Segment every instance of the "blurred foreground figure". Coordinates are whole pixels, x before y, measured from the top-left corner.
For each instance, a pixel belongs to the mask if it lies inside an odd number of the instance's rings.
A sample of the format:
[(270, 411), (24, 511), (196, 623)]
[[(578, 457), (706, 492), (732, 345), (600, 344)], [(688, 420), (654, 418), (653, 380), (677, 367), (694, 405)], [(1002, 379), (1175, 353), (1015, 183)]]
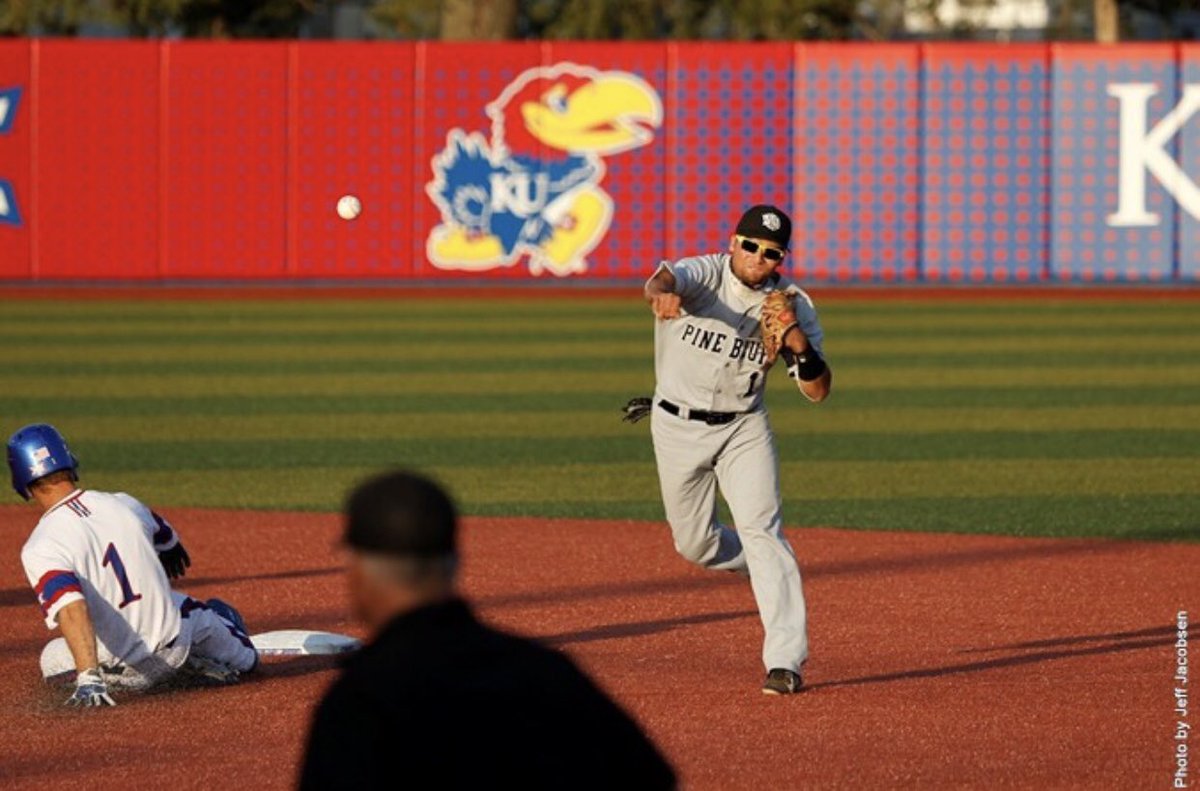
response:
[(527, 639), (499, 632), (480, 623), (455, 591), (457, 513), (447, 494), (430, 480), (400, 470), (374, 478), (353, 491), (347, 501), (344, 543), (349, 552), (348, 583), (355, 612), (372, 633), (365, 647), (352, 656), (315, 711), (300, 780), (301, 789), (426, 787), (431, 788), (612, 789), (674, 788), (674, 772), (634, 722), (563, 655)]

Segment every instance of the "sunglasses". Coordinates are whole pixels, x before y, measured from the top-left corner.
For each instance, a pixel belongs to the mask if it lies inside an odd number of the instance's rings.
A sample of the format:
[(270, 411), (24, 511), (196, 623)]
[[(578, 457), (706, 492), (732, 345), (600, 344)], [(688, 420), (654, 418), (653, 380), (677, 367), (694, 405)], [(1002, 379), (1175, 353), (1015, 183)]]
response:
[(739, 241), (741, 249), (750, 254), (758, 253), (761, 248), (764, 259), (773, 262), (782, 261), (787, 251), (778, 248), (766, 246), (745, 237), (738, 235), (736, 237)]

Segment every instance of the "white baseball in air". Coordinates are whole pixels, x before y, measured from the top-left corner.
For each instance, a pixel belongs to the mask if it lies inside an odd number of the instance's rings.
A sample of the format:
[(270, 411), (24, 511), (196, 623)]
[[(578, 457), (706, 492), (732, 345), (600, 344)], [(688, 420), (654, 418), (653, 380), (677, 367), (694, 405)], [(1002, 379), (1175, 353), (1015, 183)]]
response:
[(338, 216), (345, 220), (353, 220), (361, 213), (362, 207), (360, 200), (356, 196), (347, 194), (342, 196), (337, 202), (336, 209)]

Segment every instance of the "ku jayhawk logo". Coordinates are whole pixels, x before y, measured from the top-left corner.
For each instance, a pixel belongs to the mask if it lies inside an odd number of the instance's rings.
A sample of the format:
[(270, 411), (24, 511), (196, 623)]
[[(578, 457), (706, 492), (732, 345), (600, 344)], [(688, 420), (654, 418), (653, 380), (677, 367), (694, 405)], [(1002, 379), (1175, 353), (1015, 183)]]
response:
[(426, 246), (430, 262), (442, 269), (481, 271), (515, 264), (526, 255), (533, 275), (547, 270), (561, 277), (586, 270), (586, 257), (606, 234), (612, 215), (612, 198), (599, 186), (605, 174), (604, 158), (648, 144), (662, 121), (662, 104), (657, 92), (638, 76), (618, 71), (603, 72), (566, 62), (524, 71), (485, 109), (492, 122), (490, 140), (478, 132), (449, 131), (445, 148), (431, 160), (435, 177), (426, 190), (441, 212), (442, 222), (429, 233)]
[[(9, 132), (12, 127), (21, 93), (21, 88), (0, 89), (0, 137)], [(0, 176), (0, 223), (20, 225), (21, 219), (18, 211), (14, 192), (10, 182)]]

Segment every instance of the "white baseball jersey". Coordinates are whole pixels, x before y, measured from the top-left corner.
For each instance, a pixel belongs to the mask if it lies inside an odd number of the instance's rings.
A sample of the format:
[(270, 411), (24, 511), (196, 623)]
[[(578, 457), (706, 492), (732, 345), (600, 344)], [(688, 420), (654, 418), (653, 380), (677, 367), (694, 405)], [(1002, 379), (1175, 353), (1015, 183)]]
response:
[[(148, 661), (180, 635), (181, 615), (156, 552), (173, 547), (179, 541), (170, 525), (129, 494), (77, 490), (46, 511), (22, 549), (21, 558), (28, 580), (35, 590), (48, 628), (55, 628), (59, 611), (70, 602), (85, 600), (96, 635), (100, 664), (119, 663), (135, 667)], [(187, 656), (185, 650), (177, 654), (179, 663)]]
[(821, 352), (823, 334), (811, 298), (792, 281), (782, 276), (758, 290), (744, 285), (731, 271), (731, 257), (726, 253), (684, 258), (672, 264), (664, 262), (659, 266), (669, 268), (676, 280), (674, 292), (682, 298), (682, 315), (675, 320), (655, 322), (655, 359), (657, 396), (685, 408), (721, 412), (750, 412), (762, 407), (765, 356), (759, 323), (762, 305), (767, 294), (778, 289), (794, 295), (794, 309), (801, 329), (815, 348)]

